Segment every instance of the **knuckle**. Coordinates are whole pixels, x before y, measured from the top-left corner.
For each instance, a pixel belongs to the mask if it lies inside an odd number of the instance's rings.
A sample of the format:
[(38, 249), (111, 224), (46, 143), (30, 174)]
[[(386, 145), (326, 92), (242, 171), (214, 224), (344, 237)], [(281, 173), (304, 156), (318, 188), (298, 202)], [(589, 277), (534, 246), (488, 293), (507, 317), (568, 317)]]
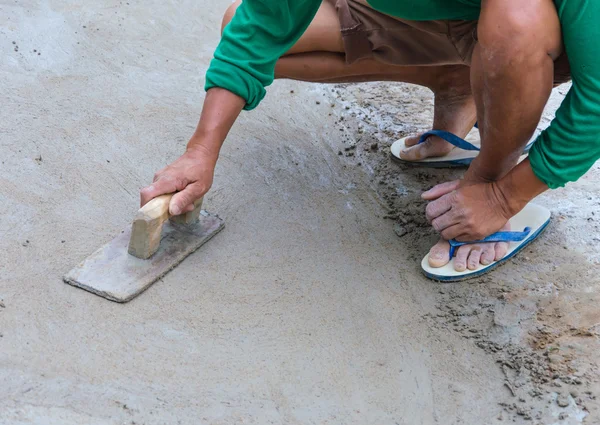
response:
[(182, 190), (187, 186), (188, 182), (184, 177), (176, 177), (174, 180), (176, 188), (179, 190)]
[(434, 215), (435, 209), (435, 203), (429, 203), (426, 207), (426, 216), (430, 221)]
[(140, 196), (145, 197), (149, 196), (152, 194), (153, 190), (153, 188), (149, 186), (147, 187), (145, 187), (140, 190)]

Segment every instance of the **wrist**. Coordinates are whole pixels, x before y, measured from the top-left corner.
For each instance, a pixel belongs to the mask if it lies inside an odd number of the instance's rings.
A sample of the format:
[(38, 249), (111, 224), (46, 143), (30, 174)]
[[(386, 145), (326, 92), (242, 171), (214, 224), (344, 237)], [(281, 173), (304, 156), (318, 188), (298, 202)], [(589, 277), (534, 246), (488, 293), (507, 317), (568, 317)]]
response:
[(472, 161), (463, 178), (468, 181), (486, 183), (496, 182), (502, 178), (512, 169), (514, 164), (517, 161), (509, 160), (492, 162), (485, 160), (481, 154)]
[(520, 211), (534, 198), (548, 189), (548, 186), (537, 178), (532, 169), (528, 158), (515, 167), (507, 174), (502, 178), (496, 182), (492, 183), (496, 192), (506, 206), (507, 211), (511, 218)]
[(195, 158), (201, 159), (204, 161), (208, 161), (216, 165), (217, 160), (218, 160), (221, 143), (216, 142), (212, 142), (208, 139), (203, 137), (197, 137), (195, 134), (190, 140), (187, 145), (186, 150), (186, 154)]

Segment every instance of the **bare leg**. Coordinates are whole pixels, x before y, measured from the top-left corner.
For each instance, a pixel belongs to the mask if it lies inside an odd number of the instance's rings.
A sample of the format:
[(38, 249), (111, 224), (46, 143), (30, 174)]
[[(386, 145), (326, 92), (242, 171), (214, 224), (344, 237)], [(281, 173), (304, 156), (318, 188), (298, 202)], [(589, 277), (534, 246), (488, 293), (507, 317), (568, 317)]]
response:
[[(514, 167), (525, 145), (534, 133), (553, 86), (554, 62), (560, 55), (562, 48), (560, 25), (555, 7), (551, 0), (534, 0), (525, 5), (519, 0), (484, 0), (478, 29), (479, 43), (474, 52), (471, 70), (471, 80), (477, 106), (477, 113), (482, 142), (482, 150), (465, 175), (465, 180), (482, 181), (493, 181), (499, 179)], [(472, 268), (480, 263), (487, 264), (493, 256), (497, 261), (506, 254), (508, 245), (504, 243), (494, 245), (470, 245), (459, 248), (455, 262), (456, 269)], [(447, 242), (441, 241), (430, 250), (430, 263), (434, 266), (440, 266), (447, 263), (449, 248)]]
[[(471, 93), (470, 74), (469, 68), (463, 65), (445, 66), (396, 66), (367, 59), (348, 65), (345, 61), (344, 49), (339, 22), (335, 8), (328, 2), (323, 2), (314, 20), (299, 41), (276, 64), (275, 77), (314, 82), (329, 83), (342, 83), (376, 81), (393, 81), (410, 83), (427, 87), (434, 92), (435, 100), (433, 128), (447, 130), (464, 138), (476, 121), (475, 103)], [(438, 137), (430, 137), (426, 142), (408, 149), (400, 155), (407, 160), (416, 160), (428, 157), (445, 155), (454, 147)], [(229, 22), (239, 4), (237, 1), (228, 9), (223, 20), (223, 27)], [(407, 139), (408, 146), (416, 145), (420, 135)]]

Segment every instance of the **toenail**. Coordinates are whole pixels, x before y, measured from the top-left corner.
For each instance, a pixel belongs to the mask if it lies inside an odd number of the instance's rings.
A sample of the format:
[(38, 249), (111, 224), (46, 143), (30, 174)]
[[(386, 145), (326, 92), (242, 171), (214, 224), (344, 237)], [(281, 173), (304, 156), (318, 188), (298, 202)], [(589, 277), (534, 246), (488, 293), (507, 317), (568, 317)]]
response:
[(431, 256), (435, 259), (440, 259), (444, 258), (446, 254), (444, 252), (438, 251), (436, 251), (431, 254)]

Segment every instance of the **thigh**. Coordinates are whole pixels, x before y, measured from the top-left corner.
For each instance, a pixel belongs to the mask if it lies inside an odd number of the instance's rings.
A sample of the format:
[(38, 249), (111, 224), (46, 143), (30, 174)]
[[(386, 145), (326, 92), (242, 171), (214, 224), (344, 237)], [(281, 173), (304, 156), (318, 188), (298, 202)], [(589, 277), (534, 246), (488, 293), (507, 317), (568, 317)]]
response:
[[(333, 52), (342, 53), (344, 49), (338, 16), (334, 5), (333, 0), (324, 0), (321, 5), (315, 17), (305, 32), (290, 50), (285, 55), (300, 53), (315, 52)], [(223, 30), (233, 17), (242, 0), (237, 0), (229, 6), (224, 15), (221, 28)]]
[(303, 35), (290, 50), (286, 54), (291, 54), (313, 52), (331, 52), (344, 53), (344, 48), (338, 15), (333, 2), (329, 1), (323, 1), (315, 17)]

